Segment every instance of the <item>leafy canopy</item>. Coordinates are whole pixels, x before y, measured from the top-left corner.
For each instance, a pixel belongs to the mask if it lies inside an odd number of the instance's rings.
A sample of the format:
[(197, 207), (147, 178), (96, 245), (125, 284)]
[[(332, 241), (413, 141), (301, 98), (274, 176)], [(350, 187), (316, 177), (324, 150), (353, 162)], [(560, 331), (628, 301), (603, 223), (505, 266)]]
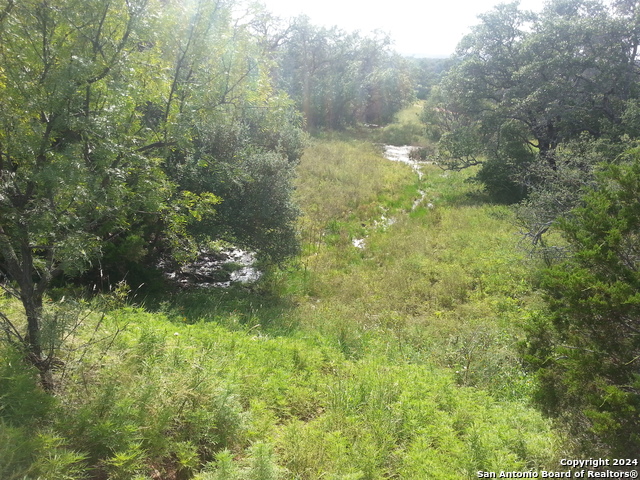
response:
[[(517, 3), (501, 5), (480, 17), (481, 21), (459, 44), (457, 54), (459, 62), (452, 68), (441, 84), (440, 95), (425, 113), (425, 121), (440, 141), (441, 161), (453, 168), (462, 168), (477, 164), (485, 165), (486, 169), (479, 177), (491, 192), (498, 193), (509, 183), (515, 183), (536, 159), (555, 167), (555, 150), (563, 143), (577, 139), (585, 132), (593, 138), (616, 138), (625, 133), (635, 134), (621, 123), (630, 102), (638, 96), (637, 71), (638, 39), (634, 19), (614, 11), (599, 1), (575, 0), (558, 0), (549, 2), (540, 14), (520, 10)], [(513, 194), (505, 200), (517, 201), (523, 197), (512, 187)]]
[(273, 59), (261, 54), (261, 41), (250, 25), (232, 22), (231, 5), (223, 1), (202, 0), (186, 5), (179, 1), (133, 0), (62, 0), (6, 2), (0, 4), (0, 256), (0, 271), (13, 282), (6, 288), (22, 301), (27, 319), (26, 333), (3, 313), (0, 324), (9, 340), (26, 348), (47, 386), (57, 340), (41, 337), (46, 320), (42, 301), (54, 278), (72, 276), (90, 268), (114, 270), (110, 262), (128, 268), (131, 263), (152, 265), (159, 254), (183, 260), (193, 256), (204, 242), (221, 239), (254, 248), (277, 261), (294, 254), (297, 246), (293, 224), (297, 213), (289, 198), (292, 170), (300, 154), (303, 138), (298, 118), (287, 98), (276, 94), (268, 76)]

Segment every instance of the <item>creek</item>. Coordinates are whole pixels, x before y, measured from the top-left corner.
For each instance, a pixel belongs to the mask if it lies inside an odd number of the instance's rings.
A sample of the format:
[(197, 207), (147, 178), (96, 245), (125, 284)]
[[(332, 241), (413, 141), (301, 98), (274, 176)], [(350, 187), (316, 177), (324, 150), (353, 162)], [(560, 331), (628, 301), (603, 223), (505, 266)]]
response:
[[(255, 254), (236, 248), (228, 248), (216, 252), (208, 251), (201, 252), (197, 259), (192, 262), (176, 268), (170, 268), (165, 264), (158, 265), (165, 271), (165, 277), (172, 282), (183, 288), (195, 287), (202, 288), (227, 288), (234, 284), (243, 284), (248, 285), (258, 281), (263, 274), (255, 266)], [(419, 147), (406, 145), (402, 146), (384, 145), (384, 157), (391, 161), (404, 163), (410, 166), (416, 173), (421, 180), (423, 176), (421, 166), (431, 162), (422, 162), (414, 160), (410, 154)], [(379, 220), (373, 222), (376, 227), (387, 228), (395, 223), (396, 219), (392, 217), (386, 217), (383, 212)], [(420, 190), (420, 197), (413, 202), (412, 211), (419, 207), (424, 201), (427, 192)], [(352, 243), (355, 248), (364, 249), (366, 245), (366, 238), (353, 238)], [(428, 203), (427, 208), (433, 208), (433, 204)]]
[[(406, 145), (402, 146), (388, 145), (383, 145), (383, 156), (387, 159), (391, 161), (404, 163), (410, 166), (418, 176), (421, 181), (423, 177), (422, 166), (428, 164), (433, 162), (422, 161), (418, 161), (412, 158), (411, 154), (420, 147)], [(380, 220), (375, 222), (375, 226), (382, 226), (384, 229), (397, 221), (394, 217), (388, 218), (383, 214)], [(413, 202), (412, 211), (414, 210), (424, 202), (426, 195), (426, 191), (419, 190), (420, 196)], [(366, 245), (365, 238), (354, 238), (352, 241), (353, 246), (360, 249), (364, 249)], [(432, 204), (428, 202), (427, 208), (433, 208)]]
[(160, 265), (165, 271), (165, 277), (172, 282), (183, 288), (193, 287), (206, 288), (227, 288), (234, 284), (250, 284), (258, 281), (263, 274), (255, 266), (256, 261), (255, 254), (236, 248), (229, 248), (218, 251), (202, 251), (197, 259), (168, 272), (165, 265)]

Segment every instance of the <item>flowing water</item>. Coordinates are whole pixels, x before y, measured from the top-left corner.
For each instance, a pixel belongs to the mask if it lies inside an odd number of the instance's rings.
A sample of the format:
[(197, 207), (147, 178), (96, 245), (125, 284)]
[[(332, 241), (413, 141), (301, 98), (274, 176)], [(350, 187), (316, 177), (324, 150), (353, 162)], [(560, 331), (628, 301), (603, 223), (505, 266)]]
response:
[(181, 287), (220, 288), (226, 288), (234, 284), (250, 284), (258, 281), (263, 274), (255, 266), (255, 254), (234, 247), (216, 252), (201, 252), (197, 259), (170, 272), (165, 273), (166, 278), (174, 282)]
[[(427, 164), (431, 164), (433, 162), (424, 162), (415, 160), (411, 158), (411, 153), (420, 147), (408, 146), (409, 145), (401, 146), (385, 145), (385, 158), (390, 160), (404, 163), (412, 167), (412, 168), (417, 174), (421, 181), (423, 177), (422, 166)], [(424, 200), (427, 192), (420, 190), (420, 198), (416, 199), (413, 204), (412, 210), (415, 210)], [(427, 208), (433, 208), (433, 204), (428, 204)]]
[(421, 169), (421, 165), (425, 162), (419, 162), (411, 158), (411, 153), (420, 147), (406, 145), (402, 146), (386, 145), (384, 147), (384, 157), (390, 160), (404, 163), (411, 166), (414, 171), (418, 174), (419, 179), (422, 179), (423, 175)]
[[(227, 288), (234, 284), (250, 284), (258, 281), (263, 274), (255, 266), (255, 254), (235, 248), (214, 252), (202, 252), (195, 261), (165, 273), (166, 278), (183, 287), (216, 288)], [(420, 162), (411, 158), (411, 152), (418, 148), (413, 146), (400, 146), (384, 145), (384, 157), (391, 161), (401, 162), (411, 166), (421, 180), (423, 176), (421, 166), (429, 162)], [(387, 228), (395, 223), (396, 219), (392, 217), (387, 217), (384, 210), (379, 220), (373, 222), (377, 228)], [(353, 238), (352, 245), (356, 248), (362, 249), (366, 248), (366, 238)], [(425, 201), (426, 192), (420, 191), (420, 197), (413, 202), (412, 211)], [(165, 271), (169, 270), (166, 265), (160, 265)], [(429, 203), (426, 208), (434, 208)]]
[[(411, 153), (420, 147), (405, 145), (404, 146), (384, 145), (384, 157), (388, 160), (407, 164), (415, 171), (421, 181), (423, 177), (422, 166), (432, 162), (421, 162), (411, 158)], [(380, 220), (375, 222), (375, 226), (381, 226), (385, 228), (395, 223), (396, 219), (392, 217), (388, 218), (383, 214)], [(412, 211), (422, 204), (426, 196), (426, 191), (419, 190), (420, 196), (413, 202)], [(355, 248), (364, 249), (366, 245), (364, 237), (363, 239), (353, 238), (352, 243)], [(433, 204), (429, 203), (426, 208), (433, 208)]]

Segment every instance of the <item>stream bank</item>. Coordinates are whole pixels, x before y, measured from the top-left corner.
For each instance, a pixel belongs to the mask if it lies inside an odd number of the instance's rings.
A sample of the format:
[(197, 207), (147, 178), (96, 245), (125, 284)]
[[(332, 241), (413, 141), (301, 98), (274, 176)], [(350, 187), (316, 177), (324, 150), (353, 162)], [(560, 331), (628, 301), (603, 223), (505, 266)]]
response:
[[(409, 165), (418, 176), (418, 180), (422, 180), (424, 175), (422, 171), (422, 166), (432, 164), (434, 162), (426, 161), (418, 161), (412, 158), (412, 153), (420, 148), (415, 146), (407, 145), (400, 146), (392, 145), (382, 145), (384, 158), (391, 161), (403, 163)], [(385, 228), (394, 224), (396, 220), (394, 217), (388, 218), (383, 214), (380, 220), (375, 222), (376, 226), (381, 225)], [(420, 196), (413, 202), (411, 211), (415, 210), (424, 202), (427, 193), (422, 190), (418, 190)], [(364, 238), (353, 238), (352, 243), (355, 248), (364, 249), (366, 245)], [(430, 209), (434, 208), (433, 203), (429, 203), (425, 206)]]

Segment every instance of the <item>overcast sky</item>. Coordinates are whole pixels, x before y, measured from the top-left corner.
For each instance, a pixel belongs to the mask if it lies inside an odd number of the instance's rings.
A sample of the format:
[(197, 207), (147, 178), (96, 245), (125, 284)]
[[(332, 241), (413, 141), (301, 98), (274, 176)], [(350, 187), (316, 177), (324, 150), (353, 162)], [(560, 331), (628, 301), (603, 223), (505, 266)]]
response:
[[(303, 13), (309, 16), (314, 24), (321, 26), (337, 26), (345, 30), (366, 33), (376, 29), (389, 33), (394, 41), (396, 51), (404, 55), (435, 57), (448, 56), (452, 54), (457, 44), (465, 34), (469, 32), (469, 27), (478, 23), (477, 15), (490, 10), (495, 5), (508, 2), (497, 0), (260, 0), (270, 12), (285, 18), (296, 16)], [(520, 0), (522, 8), (540, 11), (545, 0)]]

